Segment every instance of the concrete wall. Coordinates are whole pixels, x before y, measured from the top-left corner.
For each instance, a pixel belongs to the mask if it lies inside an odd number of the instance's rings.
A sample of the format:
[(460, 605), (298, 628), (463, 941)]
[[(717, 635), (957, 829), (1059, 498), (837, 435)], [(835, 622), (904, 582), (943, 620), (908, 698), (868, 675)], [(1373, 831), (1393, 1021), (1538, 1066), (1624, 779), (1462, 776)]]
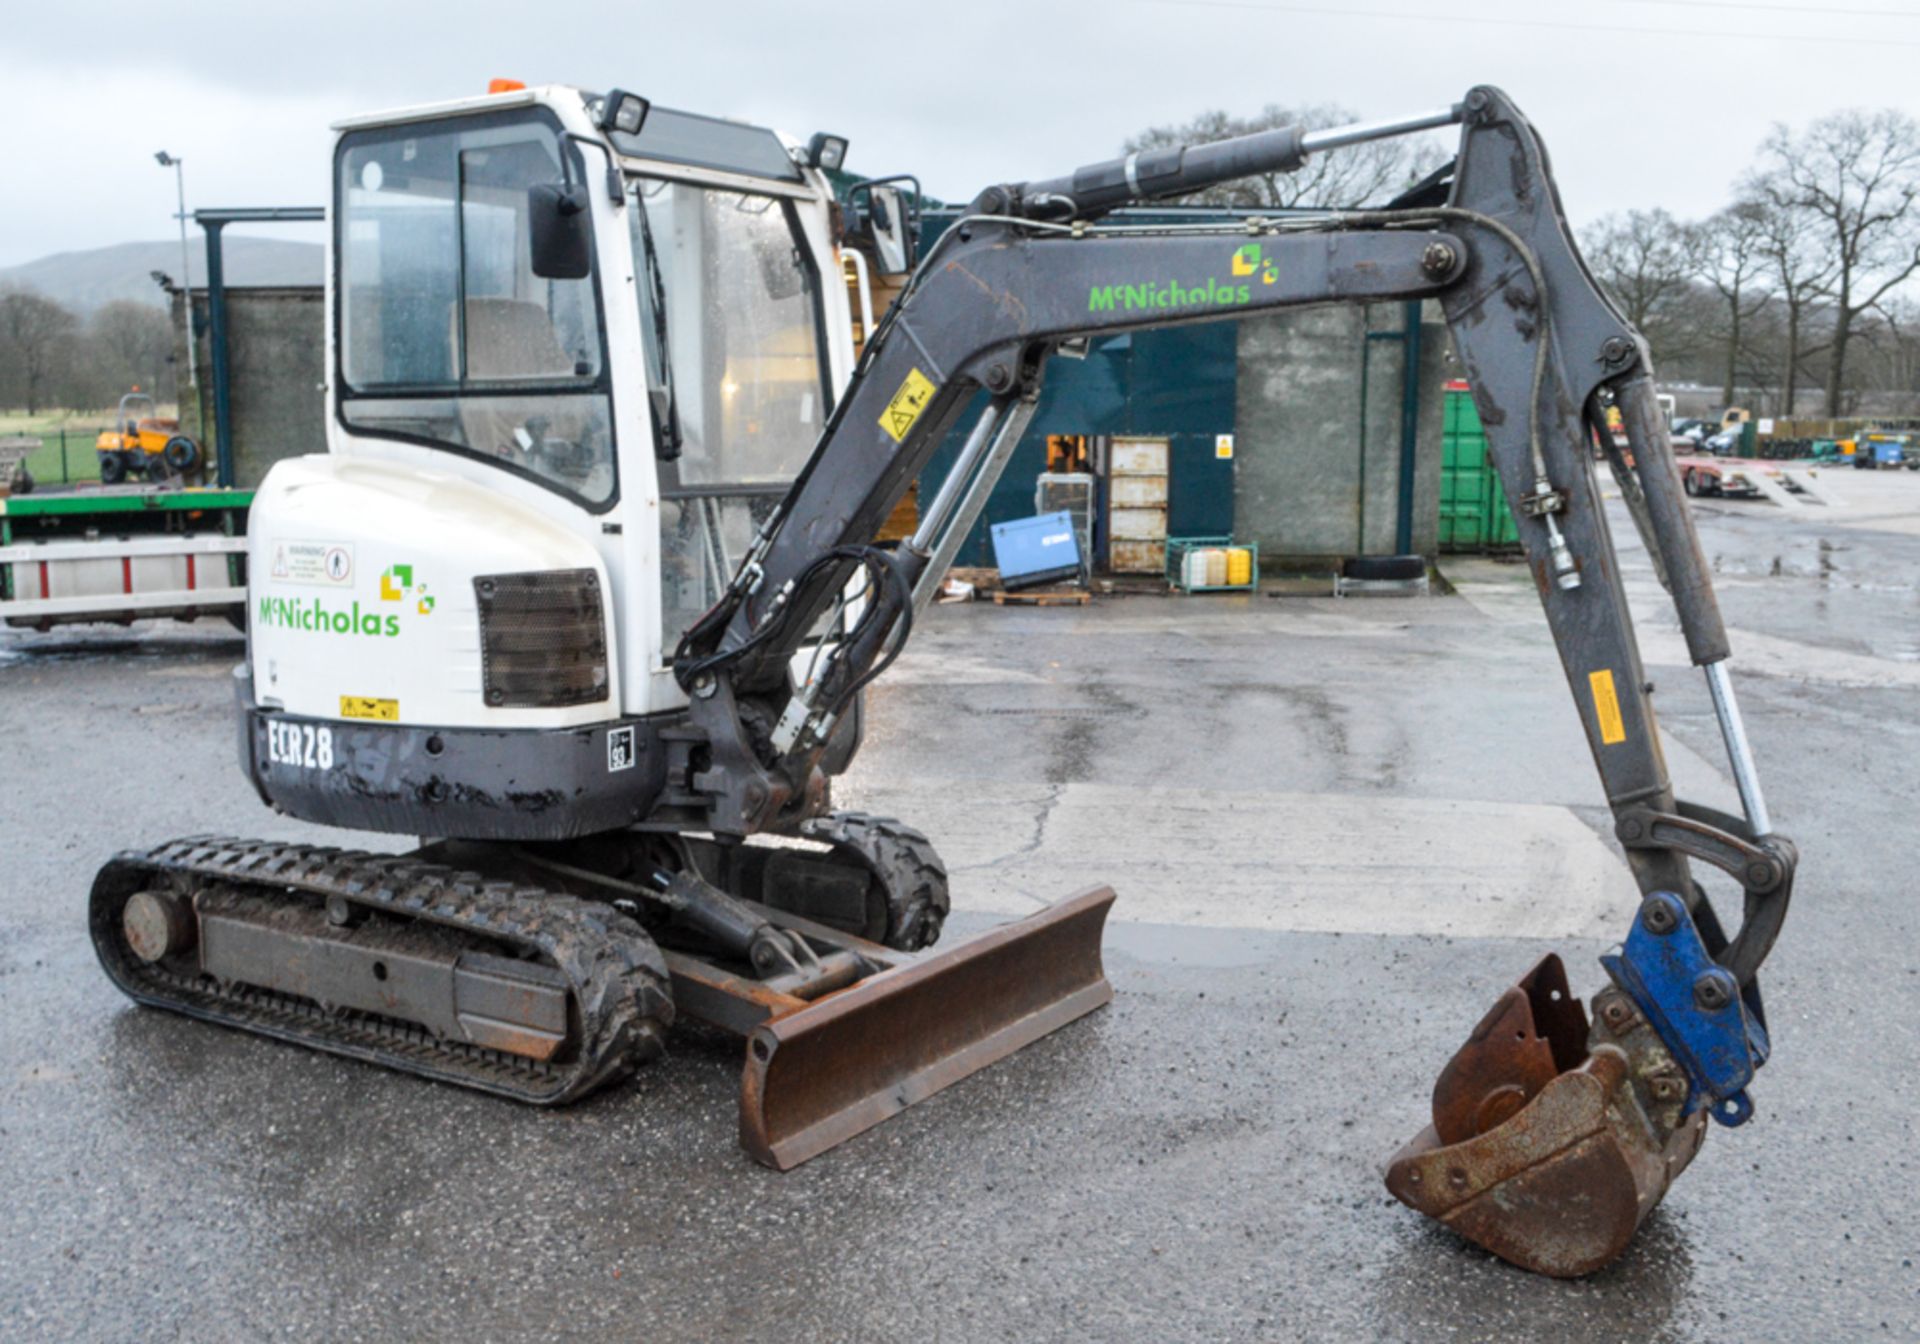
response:
[[(282, 458), (325, 451), (326, 406), (321, 386), (324, 374), (324, 309), (322, 288), (316, 287), (228, 288), (226, 303), (235, 484), (245, 488), (257, 485), (271, 465)], [(207, 441), (213, 440), (214, 410), (211, 348), (207, 328), (205, 290), (195, 289), (193, 296), (199, 340), (197, 353)]]
[[(1398, 303), (1311, 310), (1239, 323), (1234, 474), (1234, 535), (1260, 543), (1263, 565), (1328, 561), (1352, 555), (1397, 553), (1404, 355), (1400, 338), (1405, 306)], [(1431, 556), (1436, 552), (1444, 397), (1440, 394), (1451, 360), (1446, 329), (1437, 309), (1429, 304), (1422, 316), (1411, 552)]]

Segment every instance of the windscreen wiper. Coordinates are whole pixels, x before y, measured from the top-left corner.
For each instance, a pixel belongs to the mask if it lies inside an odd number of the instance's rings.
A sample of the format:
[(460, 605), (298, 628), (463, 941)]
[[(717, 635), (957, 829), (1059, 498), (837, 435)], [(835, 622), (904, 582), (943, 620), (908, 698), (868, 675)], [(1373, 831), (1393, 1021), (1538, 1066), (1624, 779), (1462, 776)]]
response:
[(662, 460), (678, 460), (684, 441), (679, 421), (670, 354), (665, 288), (650, 223), (640, 189), (636, 186), (634, 203), (642, 239), (652, 319), (652, 335), (657, 359), (660, 387), (649, 391), (655, 399), (654, 410), (664, 436), (658, 454)]

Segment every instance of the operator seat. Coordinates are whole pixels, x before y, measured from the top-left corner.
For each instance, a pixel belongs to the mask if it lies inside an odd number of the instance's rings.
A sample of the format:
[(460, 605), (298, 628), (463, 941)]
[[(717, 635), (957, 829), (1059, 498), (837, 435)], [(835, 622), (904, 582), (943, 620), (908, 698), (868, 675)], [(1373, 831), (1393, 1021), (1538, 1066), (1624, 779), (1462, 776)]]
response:
[[(470, 298), (465, 301), (467, 378), (476, 382), (574, 377), (574, 361), (566, 352), (544, 307), (536, 302), (506, 298)], [(526, 456), (513, 432), (535, 420), (542, 421), (540, 435), (579, 444), (589, 428), (590, 417), (583, 401), (565, 397), (477, 397), (469, 394), (458, 399), (461, 429), (469, 445), (476, 450), (519, 461)]]

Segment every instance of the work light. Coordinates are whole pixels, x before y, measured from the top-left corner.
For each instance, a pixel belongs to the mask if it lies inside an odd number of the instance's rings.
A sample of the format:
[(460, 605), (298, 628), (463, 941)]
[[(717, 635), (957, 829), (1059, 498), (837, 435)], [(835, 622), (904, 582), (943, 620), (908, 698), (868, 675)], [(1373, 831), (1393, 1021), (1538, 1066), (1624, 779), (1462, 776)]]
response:
[(809, 166), (836, 171), (842, 167), (848, 146), (848, 138), (821, 132), (813, 135), (808, 145), (807, 160)]
[(610, 91), (603, 100), (597, 123), (599, 129), (637, 136), (644, 124), (650, 105), (648, 100), (638, 95), (616, 89)]

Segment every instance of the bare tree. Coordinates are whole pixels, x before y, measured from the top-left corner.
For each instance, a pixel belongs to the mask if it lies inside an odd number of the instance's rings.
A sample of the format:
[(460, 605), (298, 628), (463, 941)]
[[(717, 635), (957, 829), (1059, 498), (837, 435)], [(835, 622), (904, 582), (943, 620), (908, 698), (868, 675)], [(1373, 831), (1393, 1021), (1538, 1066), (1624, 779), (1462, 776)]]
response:
[(77, 323), (72, 313), (66, 308), (36, 292), (15, 287), (0, 292), (0, 374), (32, 415), (46, 405), (46, 397), (61, 351), (71, 337)]
[[(1267, 174), (1213, 187), (1187, 198), (1192, 203), (1244, 209), (1313, 207), (1349, 208), (1405, 187), (1442, 162), (1444, 155), (1433, 143), (1401, 137), (1359, 144), (1312, 155), (1297, 172)], [(1270, 104), (1254, 117), (1240, 118), (1219, 110), (1205, 111), (1185, 124), (1151, 127), (1123, 144), (1125, 153), (1222, 140), (1263, 130), (1300, 124), (1310, 130), (1353, 123), (1358, 117), (1350, 110), (1334, 103), (1291, 108)]]
[(1583, 231), (1582, 247), (1591, 269), (1609, 289), (1629, 321), (1642, 332), (1658, 356), (1670, 360), (1690, 352), (1698, 337), (1687, 319), (1697, 266), (1696, 249), (1690, 232), (1663, 209), (1608, 215)]
[(1910, 393), (1920, 380), (1920, 346), (1916, 346), (1915, 311), (1912, 301), (1890, 296), (1856, 335), (1855, 359), (1851, 360), (1853, 389), (1856, 393), (1868, 391)]
[[(94, 381), (116, 397), (136, 382), (159, 400), (173, 399), (167, 378), (173, 353), (174, 333), (168, 313), (152, 304), (130, 300), (118, 300), (105, 305), (88, 318), (86, 333)], [(105, 404), (101, 398), (93, 397), (88, 404)]]
[(1834, 256), (1820, 245), (1816, 220), (1783, 196), (1777, 184), (1755, 175), (1745, 193), (1763, 204), (1760, 220), (1762, 236), (1760, 245), (1778, 310), (1779, 358), (1777, 377), (1782, 389), (1782, 415), (1792, 416), (1796, 409), (1797, 389), (1809, 359), (1828, 350), (1828, 340), (1812, 341), (1823, 321), (1836, 271)]
[(1846, 111), (1820, 118), (1798, 136), (1777, 125), (1763, 146), (1763, 178), (1776, 202), (1815, 221), (1821, 248), (1832, 260), (1833, 325), (1826, 383), (1829, 414), (1839, 405), (1846, 382), (1848, 345), (1866, 315), (1920, 266), (1920, 122), (1896, 110)]
[(1736, 387), (1749, 339), (1749, 324), (1766, 307), (1772, 297), (1767, 281), (1765, 202), (1749, 198), (1734, 201), (1691, 232), (1698, 269), (1724, 304), (1724, 334), (1723, 405), (1733, 405), (1736, 399)]

